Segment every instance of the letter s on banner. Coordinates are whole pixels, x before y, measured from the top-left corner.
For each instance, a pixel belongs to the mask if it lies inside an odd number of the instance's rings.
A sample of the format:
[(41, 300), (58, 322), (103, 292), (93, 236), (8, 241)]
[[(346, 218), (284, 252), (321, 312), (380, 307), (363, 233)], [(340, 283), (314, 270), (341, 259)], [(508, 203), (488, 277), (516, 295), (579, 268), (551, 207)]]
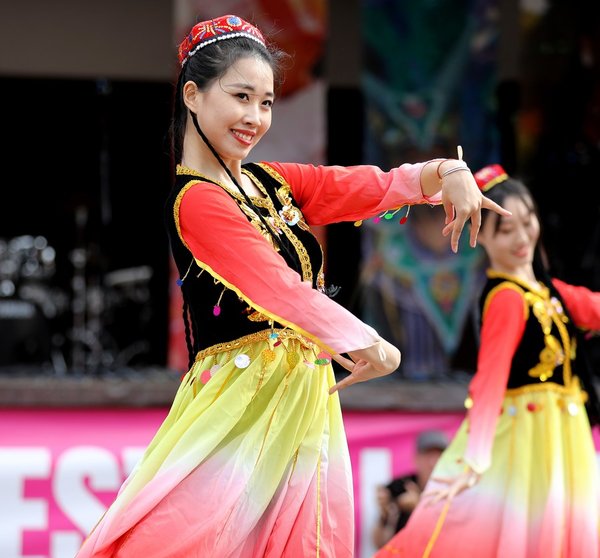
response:
[(104, 448), (88, 446), (78, 446), (64, 452), (57, 460), (53, 490), (55, 499), (65, 515), (79, 528), (82, 533), (87, 534), (96, 524), (106, 510), (106, 506), (95, 497), (88, 489), (85, 481), (89, 478), (89, 485), (91, 489), (99, 491), (117, 491), (122, 483), (121, 475), (117, 457), (110, 451)]

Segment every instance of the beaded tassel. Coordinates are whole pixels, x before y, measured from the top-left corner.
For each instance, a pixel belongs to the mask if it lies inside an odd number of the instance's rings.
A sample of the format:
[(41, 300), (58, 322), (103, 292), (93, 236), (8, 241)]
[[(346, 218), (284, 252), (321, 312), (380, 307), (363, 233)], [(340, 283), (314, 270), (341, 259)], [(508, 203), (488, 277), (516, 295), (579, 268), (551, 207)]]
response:
[[(378, 224), (383, 219), (388, 220), (388, 221), (394, 218), (394, 217), (403, 207), (407, 207), (406, 214), (400, 218), (399, 223), (401, 225), (405, 224), (408, 218), (410, 211), (410, 206), (401, 206), (397, 208), (392, 210), (386, 210), (381, 214), (373, 218), (373, 223)], [(354, 222), (354, 226), (359, 227), (363, 224), (364, 220), (359, 220)]]

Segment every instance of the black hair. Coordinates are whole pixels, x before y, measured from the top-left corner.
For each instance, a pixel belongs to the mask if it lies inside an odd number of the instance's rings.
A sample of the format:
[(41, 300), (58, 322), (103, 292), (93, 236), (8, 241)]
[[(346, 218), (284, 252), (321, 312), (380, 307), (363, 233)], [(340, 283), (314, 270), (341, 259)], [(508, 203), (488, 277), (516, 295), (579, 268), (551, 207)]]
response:
[[(183, 153), (183, 140), (187, 123), (188, 109), (183, 101), (183, 86), (189, 81), (194, 82), (200, 91), (205, 90), (224, 75), (233, 64), (242, 58), (255, 57), (267, 63), (273, 71), (275, 90), (279, 90), (283, 80), (284, 62), (290, 58), (285, 52), (271, 45), (263, 45), (254, 40), (243, 37), (235, 37), (213, 43), (203, 47), (187, 59), (180, 72), (175, 88), (173, 106), (173, 116), (171, 128), (171, 145), (174, 164), (180, 164)], [(196, 114), (190, 112), (195, 129), (244, 198), (246, 203), (258, 217), (267, 231), (272, 231), (261, 212), (238, 182), (199, 126)], [(186, 341), (189, 357), (189, 368), (193, 365), (196, 349), (196, 341), (193, 334), (195, 327), (190, 327), (190, 322), (193, 318), (185, 292), (183, 290), (183, 314)], [(272, 238), (279, 248), (290, 256), (290, 250), (279, 238), (277, 234), (272, 233)], [(294, 258), (290, 257), (290, 261), (295, 262)]]
[[(575, 326), (575, 336), (577, 347), (577, 357), (576, 361), (577, 373), (582, 382), (583, 387), (588, 394), (588, 399), (586, 403), (586, 408), (589, 420), (592, 425), (600, 424), (600, 402), (593, 381), (593, 372), (585, 346), (586, 342), (581, 330)], [(530, 191), (524, 183), (514, 178), (510, 178), (492, 187), (485, 196), (502, 206), (508, 197), (517, 197), (524, 203), (538, 219), (542, 225), (537, 205)], [(560, 294), (552, 282), (548, 258), (542, 242), (542, 233), (540, 230), (540, 237), (535, 248), (533, 262), (533, 270), (536, 278), (544, 283), (550, 291), (550, 296), (562, 301)], [(482, 228), (488, 219), (495, 218), (494, 235), (498, 230), (501, 223), (501, 217), (490, 211), (484, 211), (482, 215)], [(564, 313), (571, 323), (576, 324), (563, 300), (562, 305)]]
[[(529, 190), (522, 181), (512, 178), (508, 179), (496, 185), (483, 194), (491, 200), (502, 206), (507, 198), (512, 197), (516, 197), (521, 200), (532, 213), (541, 221), (538, 208)], [(498, 231), (501, 223), (501, 217), (491, 211), (487, 210), (482, 212), (481, 229), (490, 218), (495, 218), (494, 234)]]
[(188, 110), (183, 101), (183, 87), (187, 81), (193, 81), (197, 86), (199, 90), (206, 90), (214, 81), (219, 79), (226, 73), (228, 69), (240, 59), (255, 56), (267, 62), (273, 71), (276, 91), (280, 89), (283, 79), (285, 63), (290, 58), (285, 52), (271, 45), (264, 46), (256, 41), (243, 37), (237, 37), (215, 42), (200, 49), (196, 53), (187, 59), (180, 72), (174, 91), (173, 114), (171, 130), (171, 141), (173, 157), (176, 164), (181, 163), (183, 144), (183, 138), (185, 130)]

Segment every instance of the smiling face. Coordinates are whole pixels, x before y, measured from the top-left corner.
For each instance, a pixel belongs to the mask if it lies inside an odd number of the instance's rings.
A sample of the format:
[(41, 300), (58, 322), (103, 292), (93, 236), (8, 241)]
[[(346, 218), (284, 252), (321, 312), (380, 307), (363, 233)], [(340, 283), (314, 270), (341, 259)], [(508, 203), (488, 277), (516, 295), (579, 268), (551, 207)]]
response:
[(256, 56), (249, 56), (237, 60), (220, 78), (213, 81), (203, 90), (198, 90), (192, 81), (185, 85), (194, 92), (186, 96), (186, 103), (189, 109), (197, 115), (199, 125), (207, 138), (226, 164), (230, 165), (234, 162), (244, 160), (271, 126), (271, 111), (274, 99), (274, 84), (273, 71), (267, 62)]
[(479, 243), (484, 247), (494, 269), (501, 272), (516, 275), (531, 269), (535, 250), (540, 234), (540, 224), (532, 202), (530, 198), (510, 195), (502, 201), (503, 207), (513, 213), (511, 217), (501, 217), (495, 214), (488, 216), (480, 231), (478, 238)]

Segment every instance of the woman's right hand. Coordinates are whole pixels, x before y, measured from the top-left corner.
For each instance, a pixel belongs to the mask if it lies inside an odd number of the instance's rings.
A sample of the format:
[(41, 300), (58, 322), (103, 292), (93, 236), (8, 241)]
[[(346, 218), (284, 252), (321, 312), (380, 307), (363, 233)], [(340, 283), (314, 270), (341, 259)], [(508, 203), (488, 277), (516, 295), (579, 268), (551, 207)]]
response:
[(433, 482), (439, 483), (446, 486), (435, 489), (428, 489), (423, 495), (424, 498), (428, 498), (427, 504), (434, 504), (443, 500), (450, 501), (456, 496), (462, 492), (475, 486), (481, 480), (481, 475), (475, 472), (474, 470), (467, 466), (463, 472), (454, 478), (431, 478)]
[(397, 348), (385, 340), (381, 339), (378, 343), (367, 348), (349, 352), (350, 359), (337, 355), (332, 358), (351, 373), (350, 374), (330, 388), (329, 393), (332, 394), (339, 390), (354, 384), (390, 374), (396, 370), (400, 364), (401, 358), (401, 353)]

